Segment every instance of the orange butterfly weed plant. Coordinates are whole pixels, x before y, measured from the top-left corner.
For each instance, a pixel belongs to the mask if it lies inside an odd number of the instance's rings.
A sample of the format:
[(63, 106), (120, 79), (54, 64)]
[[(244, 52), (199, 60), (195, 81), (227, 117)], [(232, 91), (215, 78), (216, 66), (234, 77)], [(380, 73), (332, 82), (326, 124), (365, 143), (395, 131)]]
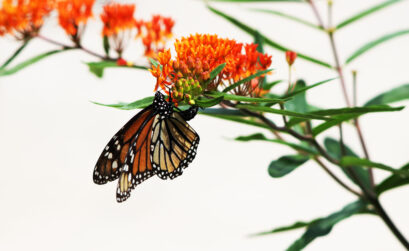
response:
[[(146, 21), (141, 19), (136, 20), (134, 15), (136, 7), (132, 4), (109, 3), (103, 6), (103, 11), (99, 16), (99, 20), (92, 11), (96, 0), (2, 0), (0, 7), (0, 36), (4, 36), (9, 35), (20, 41), (24, 41), (24, 47), (32, 38), (38, 38), (53, 44), (59, 46), (64, 50), (71, 49), (79, 49), (103, 60), (117, 62), (117, 65), (147, 69), (150, 66), (136, 66), (131, 62), (123, 59), (123, 52), (129, 43), (135, 39), (140, 40), (144, 48), (143, 57), (156, 57), (158, 52), (162, 52), (166, 44), (173, 36), (172, 30), (174, 25), (173, 19), (169, 17), (164, 17), (160, 15), (153, 15), (151, 20)], [(90, 20), (95, 21), (101, 20), (103, 27), (101, 32), (103, 39), (103, 44), (105, 55), (98, 53), (86, 48), (82, 44), (82, 38), (86, 28), (87, 24)], [(53, 11), (57, 12), (59, 25), (69, 37), (73, 45), (69, 45), (55, 40), (40, 33), (41, 28)], [(116, 56), (110, 57), (110, 49), (116, 52)], [(7, 66), (11, 61), (2, 66), (3, 67)], [(20, 52), (18, 49), (16, 56)]]
[[(160, 88), (167, 92), (171, 90), (174, 101), (179, 102), (184, 101), (192, 105), (195, 104), (195, 99), (201, 95), (204, 91), (214, 91), (220, 86), (225, 87), (252, 75), (259, 71), (265, 70), (272, 64), (271, 56), (261, 53), (256, 50), (258, 44), (243, 44), (231, 39), (224, 39), (220, 38), (216, 35), (202, 34), (196, 34), (176, 40), (174, 45), (176, 52), (176, 58), (172, 59), (170, 50), (166, 50), (158, 54), (158, 65), (152, 65), (151, 73), (157, 79), (155, 90)], [(254, 78), (244, 84), (232, 89), (233, 93), (243, 96), (262, 96), (263, 94), (259, 83), (261, 78)], [(210, 79), (211, 72), (217, 68), (220, 64), (225, 64), (217, 77)]]

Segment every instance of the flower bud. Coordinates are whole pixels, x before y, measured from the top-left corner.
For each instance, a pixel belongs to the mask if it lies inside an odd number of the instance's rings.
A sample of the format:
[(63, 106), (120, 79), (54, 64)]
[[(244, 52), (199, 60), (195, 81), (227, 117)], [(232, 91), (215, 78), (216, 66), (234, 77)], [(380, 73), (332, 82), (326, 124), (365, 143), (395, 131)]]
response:
[(297, 53), (293, 51), (286, 51), (286, 60), (289, 66), (293, 65), (294, 62), (297, 57)]

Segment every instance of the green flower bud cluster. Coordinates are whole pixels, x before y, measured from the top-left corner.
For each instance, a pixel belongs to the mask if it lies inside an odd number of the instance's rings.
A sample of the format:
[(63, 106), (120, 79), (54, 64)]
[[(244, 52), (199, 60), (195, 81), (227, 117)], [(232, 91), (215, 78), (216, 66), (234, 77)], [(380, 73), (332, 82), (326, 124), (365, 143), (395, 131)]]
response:
[(198, 80), (194, 80), (193, 78), (182, 78), (178, 80), (177, 80), (175, 84), (172, 86), (172, 90), (171, 90), (173, 98), (180, 102), (183, 101), (191, 105), (195, 105), (195, 100), (203, 91), (203, 89)]

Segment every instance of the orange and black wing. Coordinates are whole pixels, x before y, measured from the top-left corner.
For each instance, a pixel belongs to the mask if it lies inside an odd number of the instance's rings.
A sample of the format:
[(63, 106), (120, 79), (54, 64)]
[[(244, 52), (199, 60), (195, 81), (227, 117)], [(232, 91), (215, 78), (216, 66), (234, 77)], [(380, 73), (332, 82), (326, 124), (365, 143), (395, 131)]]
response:
[(154, 123), (159, 115), (154, 115), (149, 118), (149, 120), (146, 120), (131, 143), (130, 148), (126, 157), (124, 161), (124, 164), (119, 170), (120, 175), (119, 176), (118, 184), (116, 196), (118, 202), (122, 202), (129, 198), (131, 190), (139, 184), (145, 180), (151, 177), (155, 174), (153, 170), (152, 165), (150, 154), (151, 144), (152, 128), (154, 127)]
[(200, 139), (198, 134), (195, 131), (182, 117), (178, 112), (174, 112), (167, 118), (156, 117), (153, 128), (151, 153), (152, 161), (152, 165), (155, 172), (161, 179), (165, 179), (169, 178), (172, 179), (182, 174), (184, 168), (186, 168), (193, 160), (195, 158), (198, 145)]
[(113, 181), (117, 179), (120, 175), (119, 170), (123, 165), (128, 154), (131, 144), (141, 131), (145, 128), (146, 122), (151, 120), (155, 116), (153, 106), (151, 105), (141, 111), (136, 115), (117, 132), (109, 142), (104, 149), (98, 160), (93, 173), (93, 179), (96, 184), (104, 184), (109, 181)]

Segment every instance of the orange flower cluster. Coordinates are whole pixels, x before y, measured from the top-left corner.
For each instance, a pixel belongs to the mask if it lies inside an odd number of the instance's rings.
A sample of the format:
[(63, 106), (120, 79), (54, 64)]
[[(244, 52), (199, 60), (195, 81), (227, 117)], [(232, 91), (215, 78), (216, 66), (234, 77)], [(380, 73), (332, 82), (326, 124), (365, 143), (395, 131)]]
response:
[(145, 56), (155, 58), (158, 52), (160, 52), (164, 50), (166, 43), (172, 36), (172, 29), (174, 25), (173, 19), (159, 15), (154, 15), (151, 21), (146, 22), (141, 20), (137, 21), (136, 25), (138, 32), (137, 37), (141, 37), (143, 44), (145, 48)]
[[(198, 95), (192, 95), (191, 91), (199, 89), (196, 86), (192, 87), (182, 83), (199, 83), (201, 91), (210, 90), (215, 90), (220, 85), (226, 86), (234, 83), (259, 71), (266, 70), (271, 64), (271, 56), (256, 51), (257, 45), (253, 44), (244, 45), (233, 40), (229, 39), (221, 39), (216, 35), (200, 34), (196, 34), (176, 41), (174, 45), (177, 54), (176, 59), (171, 60), (171, 54), (169, 50), (159, 53), (158, 58), (159, 65), (153, 65), (151, 71), (152, 75), (157, 78), (155, 90), (160, 88), (167, 92), (169, 88), (172, 88), (173, 97), (178, 101), (184, 100), (190, 102)], [(246, 83), (246, 89), (234, 89), (233, 92), (239, 95), (252, 95), (254, 90), (258, 87), (259, 80), (257, 79), (252, 82)], [(224, 63), (226, 64), (218, 76), (209, 83), (210, 73), (219, 65)], [(256, 80), (257, 85), (254, 84)]]
[(95, 0), (59, 0), (57, 6), (59, 23), (61, 27), (65, 30), (68, 35), (70, 35), (75, 44), (79, 44), (81, 36), (85, 29), (85, 26), (89, 18), (93, 16), (92, 10)]
[(132, 29), (135, 28), (136, 22), (135, 17), (134, 19), (135, 6), (134, 4), (124, 4), (112, 3), (104, 6), (104, 12), (100, 16), (101, 19), (104, 25), (103, 29), (102, 34), (110, 39), (111, 48), (112, 46), (116, 51), (120, 57), (125, 46), (126, 41), (130, 39), (131, 35)]
[(37, 34), (42, 25), (43, 25), (44, 19), (53, 9), (55, 4), (55, 0), (3, 0), (1, 5), (0, 14), (0, 36), (7, 34), (12, 34), (18, 39), (27, 39)]

